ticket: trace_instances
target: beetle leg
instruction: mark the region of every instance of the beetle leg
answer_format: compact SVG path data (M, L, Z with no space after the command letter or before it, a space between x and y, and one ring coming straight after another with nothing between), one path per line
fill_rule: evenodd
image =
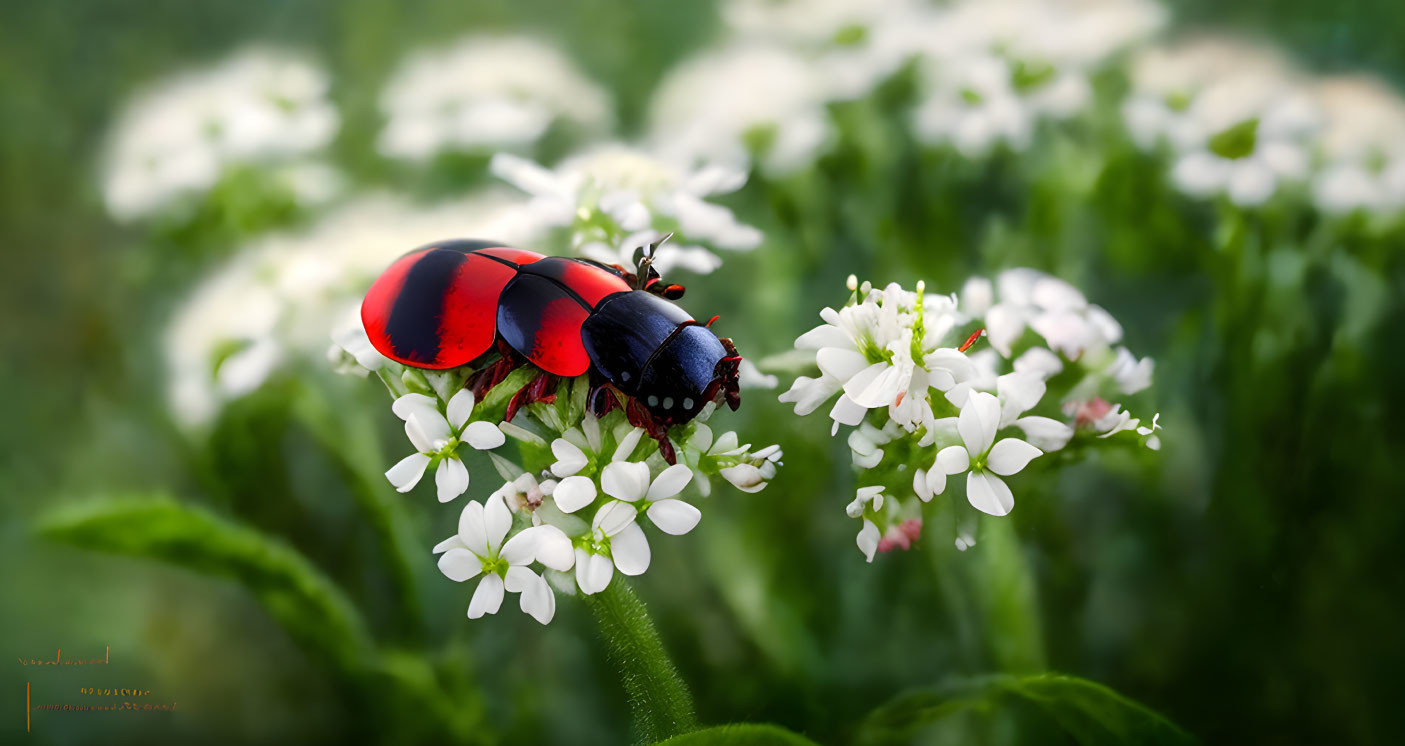
M734 412L740 405L739 367L742 359L730 337L718 339L729 354L716 363L714 372L715 380L720 382L720 388L724 395L728 405Z
M668 437L667 426L655 417L641 404L636 399L630 398L625 408L627 418L630 424L641 428L658 443L661 455L670 466L677 463L674 448Z
M607 383L601 383L592 387L588 393L587 400L587 409L597 418L602 418L619 405L619 401L612 387Z
M480 401L486 396L487 392L500 383L514 370L522 365L522 361L514 354L509 352L502 355L499 360L472 375L467 382L467 386L473 393L476 401Z
M526 405L539 401L550 403L555 400L555 385L557 377L547 373L543 372L537 377L517 391L509 401L504 416L504 421L511 421L519 410Z

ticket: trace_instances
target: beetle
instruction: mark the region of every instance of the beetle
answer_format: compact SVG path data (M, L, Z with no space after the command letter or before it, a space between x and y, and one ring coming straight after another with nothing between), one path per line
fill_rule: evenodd
M511 397L504 419L508 420L531 401L552 401L559 377L590 376L589 410L598 417L622 406L629 421L657 439L666 461L675 462L666 428L692 420L709 401L726 402L734 411L739 405L739 355L730 339L716 337L708 324L701 324L672 301L683 296L684 287L664 283L652 266L652 253L667 235L646 249L636 271L578 258L555 257L481 240L445 240L421 246L396 260L374 281L361 304L362 323L372 344L383 356L409 367L444 370L479 362L483 367L467 383L480 397L525 362L543 372ZM496 352L500 359L487 365L488 355Z

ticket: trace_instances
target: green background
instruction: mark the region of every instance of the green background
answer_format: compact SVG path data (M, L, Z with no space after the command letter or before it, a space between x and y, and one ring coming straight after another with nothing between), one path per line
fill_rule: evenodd
M106 218L94 185L101 139L119 105L143 83L186 65L215 60L251 40L291 43L315 52L331 70L344 124L334 154L354 182L433 192L372 155L380 87L405 51L481 29L532 30L558 42L615 95L626 133L637 126L653 85L672 63L705 46L721 27L708 4L649 2L62 2L0 5L0 333L6 360L0 368L0 587L1 741L21 743L24 682L49 701L80 702L79 686L141 686L182 704L183 716L47 716L28 742L344 742L364 734L384 708L411 708L391 695L367 702L348 695L337 675L309 657L240 588L161 565L88 553L34 539L29 522L45 509L95 494L165 490L281 535L349 589L378 631L395 638L402 623L367 535L328 462L284 410L278 383L229 409L211 448L193 448L166 418L160 380L159 329L208 258L170 257ZM1293 331L1297 353L1251 386L1223 374L1224 348L1244 340L1200 312L1214 285L1202 266L1166 253L1175 236L1147 236L1149 258L1112 238L1088 247L1073 280L1125 322L1134 351L1155 356L1167 446L1157 460L1116 454L1065 470L1056 481L1025 492L1012 519L1036 570L1049 667L1110 685L1213 743L1388 743L1402 740L1405 582L1398 571L1405 518L1401 454L1405 452L1405 274L1398 241L1373 266L1387 291L1375 321L1349 350L1332 344L1330 319L1349 305L1351 293L1324 288L1299 300L1309 321ZM862 715L903 689L990 668L975 639L998 632L964 626L932 569L961 557L926 547L864 565L842 510L853 486L843 447L820 417L797 421L769 394L753 391L734 426L755 443L783 443L788 468L759 496L718 491L694 535L655 543L655 566L636 583L708 722L774 721L827 743L848 741ZM563 597L555 623L543 629L511 610L468 625L465 590L442 581L427 560L422 577L430 643L463 652L464 672L482 685L484 716L503 742L620 743L628 714L584 608ZM954 282L1024 254L980 249L958 237L935 238L929 251L884 253L839 226L811 225L797 244L734 261L693 287L690 309L744 307L734 329L755 348L774 353L815 322L818 305L842 302L842 277ZM1177 9L1178 22L1220 25L1273 38L1319 71L1374 69L1400 81L1405 18L1390 2L1195 2ZM995 188L961 195L959 210L996 217L1025 210L1019 198ZM326 396L389 415L373 384L320 377ZM416 528L426 548L451 526L457 511L417 494ZM15 658L98 655L110 644L109 668L34 670ZM769 229L747 190L729 204ZM381 417L388 454L400 449L392 417Z

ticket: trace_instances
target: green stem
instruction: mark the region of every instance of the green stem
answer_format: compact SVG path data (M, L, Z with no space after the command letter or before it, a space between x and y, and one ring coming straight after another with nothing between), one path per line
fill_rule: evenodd
M957 629L965 650L980 651L966 663L980 670L992 670L1004 673L1044 672L1046 663L1036 586L1032 570L1023 552L1011 518L981 515L974 547L964 552L957 551L948 540L933 548L931 554L944 602L957 622Z
M987 638L987 646L997 669L1002 672L1021 673L1042 672L1046 667L1036 583L1029 562L1022 549L1013 521L1010 517L983 516L980 521L977 543L967 554L975 553L972 558L975 596Z
M635 741L639 743L652 743L698 728L691 695L666 652L644 605L622 578L617 576L604 591L583 598L596 619L607 646L607 655L624 686L629 700Z

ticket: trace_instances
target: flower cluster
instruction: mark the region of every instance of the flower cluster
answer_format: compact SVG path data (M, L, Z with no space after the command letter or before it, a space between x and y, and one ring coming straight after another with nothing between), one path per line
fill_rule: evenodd
M710 196L732 192L746 182L746 173L717 165L696 169L683 167L640 149L618 144L596 146L564 161L553 170L508 153L495 155L490 168L496 175L531 195L531 211L544 226L569 228L571 249L586 258L627 267L636 266L635 253L661 235L674 234L674 240L659 247L652 263L664 275L677 268L707 274L719 267L722 260L708 248L749 251L761 243L761 232L737 221L730 209L705 200Z
M407 368L375 355L359 326L335 335L345 352L344 361L368 363L394 396L393 413L402 420L414 451L385 473L398 491L409 492L433 468L439 501L448 502L464 493L471 483L465 456L474 451L485 451L504 482L485 500L466 504L456 534L434 547L442 573L460 583L481 576L467 610L470 619L497 612L507 591L520 594L521 610L545 624L553 618L556 592L592 594L605 590L616 572L632 577L645 573L651 562L649 529L676 536L690 532L702 519L699 501L710 496L716 477L746 492L760 492L775 475L783 454L778 446L754 449L731 431L716 436L707 423L717 407L709 403L693 421L670 430L676 463L667 463L657 442L629 423L619 407L598 418L586 409L589 382L585 376L561 380L552 394L522 407L511 421L503 420L508 401L540 373L529 365L519 368L485 393L480 402L465 385L475 370L428 371ZM510 439L516 446L515 458L500 452Z
M461 40L445 48L419 53L406 60L382 94L381 102L387 121L377 144L382 155L419 162L445 152L492 152L500 148L519 150L537 142L555 124L566 121L589 135L607 129L613 118L610 94L585 77L558 49L531 38L476 36Z
M1114 319L1066 282L1033 270L1014 268L996 277L969 279L959 296L929 295L921 282L914 293L892 284L880 290L850 277L851 297L845 307L821 311L824 323L795 340L797 349L813 352L820 376L798 378L780 400L794 404L797 415L807 415L838 394L829 414L836 434L841 425L853 427L847 439L861 486L846 512L863 523L857 542L870 562L877 551L908 546L921 535L922 505L947 492L953 477L963 474L966 501L985 514L1004 516L1013 509L1014 494L1006 480L1020 473L1036 458L1053 451L1096 444L1119 433L1159 449L1157 418L1146 426L1116 403L1150 386L1153 365L1120 345L1123 330Z
M184 74L165 81L137 96L119 117L109 142L102 192L109 211L117 219L130 220L157 213L179 200L207 191L234 168L241 166L274 166L276 177L299 199L314 203L332 196L340 177L313 156L330 142L339 126L339 115L327 97L329 81L323 70L298 56L283 51L248 49L209 69Z

